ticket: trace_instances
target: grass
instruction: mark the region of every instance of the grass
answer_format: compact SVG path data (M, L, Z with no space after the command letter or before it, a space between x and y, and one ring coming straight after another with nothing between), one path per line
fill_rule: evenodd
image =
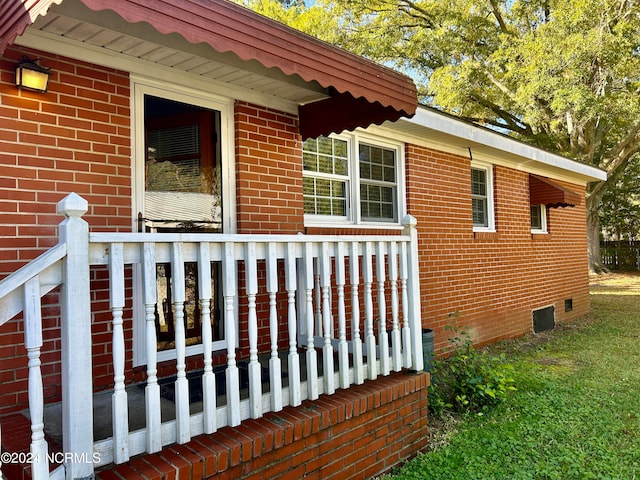
M436 422L429 450L383 478L387 480L424 479L434 480L513 479L568 480L640 478L640 275L612 274L592 279L592 312L590 316L570 324L558 326L553 332L529 336L521 340L497 345L494 349L505 352L508 360L513 366L517 389L506 402L483 414L444 419Z

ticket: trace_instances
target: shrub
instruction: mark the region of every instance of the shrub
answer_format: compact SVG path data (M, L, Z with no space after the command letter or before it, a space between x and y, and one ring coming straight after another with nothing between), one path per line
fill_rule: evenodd
M498 356L492 355L485 351L479 351L474 348L469 334L466 329L461 331L456 326L448 326L454 333L453 338L448 338L452 345L452 352L449 357L435 361L431 373L431 386L429 390L429 404L431 412L438 417L449 411L456 413L471 412L481 412L500 402L504 401L510 391L516 390L512 376L513 365L506 363L504 353Z

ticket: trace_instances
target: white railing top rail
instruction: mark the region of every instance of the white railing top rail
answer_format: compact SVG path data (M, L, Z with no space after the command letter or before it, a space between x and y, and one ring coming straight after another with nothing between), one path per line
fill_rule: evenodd
M89 261L91 265L107 265L109 261L110 244L124 244L124 260L126 264L137 263L144 261L141 244L154 244L157 262L169 262L171 258L171 244L180 243L184 245L183 253L186 261L197 261L200 244L208 244L212 261L221 261L225 253L225 245L233 245L235 260L245 260L245 245L250 243L255 245L255 253L258 259L264 259L275 252L277 258L285 258L292 247L295 258L303 258L306 246L311 244L313 257L321 256L322 244L327 245L332 255L338 244L356 244L361 255L365 244L409 243L411 238L406 235L339 236L331 235L264 235L242 234L190 234L168 233L119 233L94 233L89 235ZM275 245L275 250L269 253L269 245Z
M37 276L40 276L40 292L41 297L62 283L61 271L62 261L67 252L66 244L60 243L0 281L0 326L5 323L23 310L23 301L22 288L27 281Z
M362 242L366 241L375 242L396 239L400 241L409 241L408 236L399 234L385 235L325 235L291 234L228 234L206 233L134 233L112 232L97 232L89 234L89 242L94 243L171 243L177 242L192 243L208 242L213 243L241 243L249 241L257 243L265 243L274 242L279 243L316 242Z

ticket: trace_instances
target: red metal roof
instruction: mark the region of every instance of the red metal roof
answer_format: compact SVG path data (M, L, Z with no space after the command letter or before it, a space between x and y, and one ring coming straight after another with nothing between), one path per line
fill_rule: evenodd
M413 115L417 106L416 86L409 77L318 40L226 0L80 0L88 7L96 11L108 9L114 11L130 23L147 22L162 33L178 33L191 43L206 43L219 52L232 52L244 61L255 60L268 68L277 68L287 75L297 75L307 82L316 82L331 92L331 98L300 107L301 132L304 138L329 133ZM0 4L0 53L35 20L36 14L44 14L51 3L60 3L64 0L3 0Z

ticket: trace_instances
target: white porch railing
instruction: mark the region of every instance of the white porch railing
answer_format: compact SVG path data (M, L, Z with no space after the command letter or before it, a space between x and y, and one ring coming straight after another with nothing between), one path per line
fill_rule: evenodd
M42 345L42 321L40 297L61 285L62 414L63 452L72 454L53 475L70 479L89 478L99 464L121 463L140 453L158 451L166 444L188 442L192 437L252 418L326 394L406 368L416 370L423 369L418 273L416 222L408 216L403 236L343 236L90 233L82 217L88 208L85 201L73 193L60 202L57 210L67 217L60 225L60 244L0 283L0 325L23 311L29 374L29 407L32 429L33 479L50 479L43 415L43 390L39 356ZM91 305L89 278L90 266L107 265L109 273L109 302L112 319L113 390L112 397L112 437L93 441ZM146 368L145 405L145 428L134 430L129 427L125 337L123 325L127 265L140 273L141 293L133 298L143 306ZM175 420L162 422L160 386L158 377L156 309L158 304L156 270L158 264L172 265L172 303L175 325ZM202 329L202 412L190 413L184 320L185 290L185 263L197 263L198 291ZM220 265L226 355L224 401L217 394L212 352L211 309L212 302L211 265ZM259 338L259 298L268 297L268 340ZM239 346L248 351L248 389L241 385L238 358ZM286 360L280 358L278 339L287 338ZM247 322L238 323L240 310ZM263 371L268 371L268 382L262 379Z

